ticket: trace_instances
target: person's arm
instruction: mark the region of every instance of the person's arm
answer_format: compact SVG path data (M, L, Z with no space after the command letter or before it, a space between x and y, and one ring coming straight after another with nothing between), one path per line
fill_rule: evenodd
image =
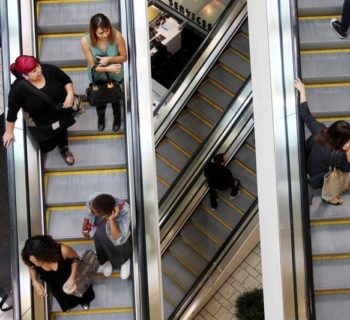
M67 283L68 281L72 287L75 283L77 275L77 271L79 259L79 256L74 249L67 245L61 244L61 249L62 255L65 260L72 260L71 267L71 273L67 281Z
M6 124L6 130L3 136L3 146L6 148L8 148L13 140L14 142L15 140L14 132L15 122L11 122L7 121Z
M112 64L107 66L95 65L94 59L91 51L87 42L86 36L84 35L81 39L81 47L84 55L88 63L88 66L91 68L95 66L95 69L96 72L114 72L119 73L121 69L121 65L119 64Z
M84 217L83 222L82 229L82 233L85 238L89 238L90 229L89 231L88 227L89 219Z
M30 279L31 277L32 284L37 295L41 297L45 297L46 296L46 292L43 285L39 279L38 276L37 271L33 268L35 267L29 267Z
M67 108L72 107L72 106L74 102L74 91L73 84L71 83L67 83L64 87L67 93L65 101L63 103L63 108Z
M308 106L306 94L305 86L301 81L299 78L296 78L294 82L294 86L299 92L300 99L299 112L300 117L310 131L312 135L314 135L318 134L321 130L325 128L324 124L317 121L311 113Z
M123 63L127 61L127 52L126 48L125 41L120 31L115 30L116 32L116 38L115 40L117 44L118 50L118 56L114 56L100 57L100 64L102 65L119 64Z
M121 236L122 235L117 222L117 218L120 212L120 209L116 206L112 213L108 218L108 222L110 226L111 230L111 234L113 238L113 239L118 240Z

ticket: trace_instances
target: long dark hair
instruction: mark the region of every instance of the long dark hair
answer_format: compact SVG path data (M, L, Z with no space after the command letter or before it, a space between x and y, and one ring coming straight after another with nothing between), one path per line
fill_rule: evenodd
M100 13L98 13L91 17L89 26L89 30L91 45L95 47L96 45L97 47L98 39L96 35L96 32L98 28L106 29L110 29L110 33L108 37L109 44L113 44L115 40L115 33L110 21L104 14Z
M100 194L95 197L91 202L91 206L94 211L97 215L103 216L112 214L113 211L116 205L116 201L114 197L112 195L106 194Z
M53 240L52 236L46 235L39 235L30 238L26 240L24 247L22 250L22 259L27 266L32 267L35 265L29 260L30 256L34 256L38 260L42 262L57 262L60 257L60 244Z
M341 120L335 122L329 127L324 129L316 136L316 140L318 144L323 145L329 145L332 149L336 150L343 151L343 147L350 139L350 124L345 121Z

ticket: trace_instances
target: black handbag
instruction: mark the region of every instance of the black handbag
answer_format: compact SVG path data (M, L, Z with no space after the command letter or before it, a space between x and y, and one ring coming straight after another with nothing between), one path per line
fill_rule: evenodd
M107 77L107 81L95 81L95 66L91 70L92 82L86 90L86 94L88 102L92 106L100 106L105 105L109 103L115 103L119 101L123 98L123 94L120 85L114 80L110 79L108 72L105 73Z
M78 112L71 108L63 109L60 104L55 103L52 99L43 92L38 89L27 81L24 80L20 82L23 87L42 98L46 102L53 108L60 110L60 118L56 122L49 124L37 126L33 119L31 117L28 112L22 110L24 120L25 120L28 130L35 140L39 144L54 138L61 132L71 126L75 123L75 116Z

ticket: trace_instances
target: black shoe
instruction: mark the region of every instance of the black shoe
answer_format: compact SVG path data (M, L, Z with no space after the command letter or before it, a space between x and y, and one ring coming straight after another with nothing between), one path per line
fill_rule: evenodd
M341 26L341 22L340 21L336 19L332 19L330 22L330 24L332 28L339 38L342 39L346 38L348 32L343 30Z
M100 131L104 131L105 127L105 119L104 115L102 118L102 116L98 116L98 130Z
M113 122L113 124L112 128L113 132L117 132L120 128L120 119L116 119L116 117Z
M87 304L83 304L81 305L83 310L86 311L88 311L90 308L90 303L85 303Z

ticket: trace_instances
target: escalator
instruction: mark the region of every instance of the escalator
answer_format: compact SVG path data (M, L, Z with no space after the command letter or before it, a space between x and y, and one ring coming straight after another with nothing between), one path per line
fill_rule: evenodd
M308 100L311 111L319 120L328 124L338 120L349 120L350 112L348 102L350 98L349 81L349 60L350 44L349 40L340 40L330 27L330 18L340 15L342 2L324 1L299 1L298 11L299 20L302 78L306 85ZM350 270L349 265L350 250L349 233L350 219L348 207L350 198L348 192L343 195L344 204L338 207L325 204L321 200L320 192L315 191L310 208L311 232L315 304L317 319L332 319L337 320L349 318L350 287L349 274Z
M158 190L158 195L160 203L168 196L180 178L184 171L194 159L220 121L223 115L236 97L245 82L250 75L248 25L246 20L237 33L236 32L201 81L194 92L177 115L175 119L162 138L158 140L156 151Z
M112 125L113 117L111 108L107 107L106 118L106 130L102 133L97 131L97 121L96 110L92 107L86 105L86 112L79 117L75 125L69 129L69 141L70 147L75 157L75 165L70 167L65 164L57 149L44 156L43 168L44 205L46 213L44 218L46 233L52 235L57 240L73 247L80 255L87 249L94 248L93 241L84 239L81 232L85 202L92 193L97 192L110 193L128 201L128 185L126 151L126 134L123 126L118 133L112 133ZM80 38L88 29L88 24L91 16L100 12L106 14L114 25L118 20L118 3L112 0L96 1L36 1L36 11L38 38L38 56L41 63L49 63L60 67L72 78L76 94L84 94L88 83L86 71L86 62L80 47ZM94 319L98 320L117 319L133 319L133 283L131 279L121 281L119 272L114 272L110 277L106 278L101 275L96 276L93 283L96 297L92 302L89 311L83 311L78 307L67 313L62 313L55 299L49 301L49 319Z
M235 199L230 198L230 189L218 193L218 208L213 210L210 205L208 187L206 187L203 196L180 229L176 231L176 235L164 251L162 255L163 291L165 319L178 318L178 310L208 271L208 267L217 257L220 251L227 245L227 241L237 231L237 227L250 211L257 200L256 169L255 160L255 144L252 120L244 125L246 132L242 134L241 141L233 152L233 156L229 154L231 158L227 164L234 176L241 180L241 195Z

